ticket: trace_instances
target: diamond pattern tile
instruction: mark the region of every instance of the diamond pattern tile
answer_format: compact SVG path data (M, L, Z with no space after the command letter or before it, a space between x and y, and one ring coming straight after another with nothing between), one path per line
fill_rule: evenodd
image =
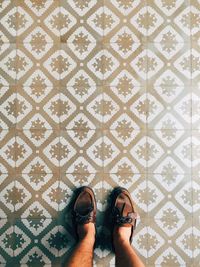
M97 234L97 241L94 253L94 266L115 266L115 257L111 251L110 236L107 221L108 196L114 187L119 186L126 187L130 191L140 216L132 244L146 266L188 267L192 266L199 267L200 257L199 249L200 235L199 218L200 184L199 180L200 166L199 154L200 134L200 0L134 0L68 0L16 1L6 0L0 2L0 266L62 266L75 242L71 214L67 208L75 189L83 185L90 185L96 194L98 211Z

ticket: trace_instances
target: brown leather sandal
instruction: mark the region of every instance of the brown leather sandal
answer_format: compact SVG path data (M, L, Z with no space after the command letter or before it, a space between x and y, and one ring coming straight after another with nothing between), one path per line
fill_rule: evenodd
M79 225L86 224L90 222L94 223L95 225L96 221L96 211L97 213L96 201L95 196L93 191L90 187L86 186L80 187L77 193L76 199L75 199L72 211L72 215L73 223L75 226L77 238L78 240L78 236L77 227Z
M132 241L134 229L136 228L137 213L135 211L133 202L130 194L127 189L120 187L118 187L113 190L111 197L111 217L112 229L114 229L114 226L122 226L131 227L131 233L129 241L131 245Z

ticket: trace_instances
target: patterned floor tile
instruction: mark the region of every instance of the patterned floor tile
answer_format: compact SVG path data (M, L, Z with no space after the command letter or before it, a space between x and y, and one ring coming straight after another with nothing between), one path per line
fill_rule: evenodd
M103 168L103 151L105 144L104 145L101 132L93 130L89 130L85 131L85 130L80 129L75 130L61 131L60 134L60 141L61 145L60 150L60 168L61 172L70 173L93 173L100 172Z
M147 229L148 258L147 261L149 265L153 264L162 266L163 265L170 266L170 264L174 264L174 266L179 266L183 265L188 266L192 263L192 225L191 221L178 220L176 223L172 220L169 217L167 221L159 220L150 220ZM173 228L174 233L171 237L167 234L169 231L170 227Z
M133 130L138 130L142 129L142 130L146 128L146 118L147 120L146 114L147 112L145 108L146 106L146 88L144 87L134 86L135 81L132 76L128 71L124 70L117 75L116 79L112 81L111 86L103 86L103 95L104 103L103 108L104 112L103 121L103 129L109 129L118 131L127 129L129 132Z
M1 244L0 261L1 264L6 264L14 255L13 248L14 250L14 235L12 234L14 230L14 228L13 223L7 222L1 227L0 236Z
M171 161L169 157L173 158L173 162L172 166L174 165L178 167L179 169L178 173L191 173L192 157L192 141L191 134L189 130L171 130L165 129L167 130L158 130L148 131L148 135L146 144L145 144L148 148L147 159L148 173L154 173L159 172L159 167L167 163L167 161ZM167 156L166 154L167 151Z
M60 106L60 128L63 130L81 130L85 131L98 129L102 129L103 117L103 105L102 86L90 86L88 82L84 76L84 72L79 71L80 76L74 79L70 86L66 87L62 87L60 90L61 93L60 98L64 105Z
M16 84L17 72L17 48L16 43L10 43L8 48L7 49L5 53L5 50L3 54L1 54L1 76L2 84L4 85L8 84L10 85L14 85Z
M62 266L76 244L70 209L75 189L83 185L91 186L94 190L97 200L97 241L94 253L94 266L115 266L115 259L111 246L111 234L109 228L109 196L115 186L122 186L129 190L139 212L138 225L135 231L133 246L146 265L150 267L174 267L199 266L199 195L200 190L199 177L199 124L200 30L199 26L200 12L200 2L195 0L168 1L164 0L127 1L121 0L78 0L58 1L48 0L38 1L32 0L18 1L4 0L0 5L0 184L0 266L56 266Z
M172 26L175 31L177 31L176 38L178 37L178 33L182 38L182 42L190 42L190 34L191 24L190 20L191 16L190 6L190 1L186 0L182 0L178 2L170 2L161 0L157 0L153 3L152 4L151 0L147 0L148 9L149 13L148 20L148 41L151 42L155 40L159 35L161 33L166 30L166 29L168 25ZM173 37L173 35L171 34L165 36L168 37ZM173 22L172 24L172 21L173 18L175 18Z
M38 43L40 48L40 42L43 46L47 40L48 43L56 42L60 42L60 25L61 17L58 16L61 14L59 5L59 1L48 0L38 4L33 1L27 0L25 3L17 1L17 42L22 42L29 43L32 45ZM29 32L29 34L26 33Z
M161 84L167 76L163 76L159 82L161 86L155 86L148 88L147 97L147 107L148 112L147 121L147 129L155 129L159 130L162 129L181 130L186 129L190 130L191 126L192 99L191 92L190 94L189 86L185 87L180 87L175 85L171 86ZM169 71L166 75L172 75Z
M200 85L199 83L197 83L193 82L192 85L192 92L191 96L192 100L192 129L194 130L198 130L200 126L199 125L199 115L198 111L200 100L199 89L198 89Z
M62 86L70 86L73 80L71 80L73 76L80 79L80 75L82 77L81 73L77 74L81 70L86 72L89 76L89 85L101 85L103 77L104 71L102 66L104 61L102 47L102 45L98 43L92 43L86 47L83 43L78 43L78 45L73 45L73 43L61 43L61 54L60 67L61 71L60 78L60 82ZM69 68L66 67L69 66Z
M148 216L152 218L153 217L160 220L162 218L163 220L169 218L176 220L182 219L187 220L191 217L193 212L192 189L192 181L190 175L182 175L176 174L170 177L173 181L167 180L162 180L167 177L163 174L158 174L152 175L148 174L147 185L148 190L147 194L148 202Z
M81 43L86 43L93 40L99 42L103 39L104 21L103 4L103 0L97 1L98 0L81 2L71 0L67 1L61 0L60 3L61 9L67 10L76 20L76 25L67 31L63 31L61 35L61 43L68 43L73 41ZM69 21L71 16L68 16ZM75 27L78 25L80 27Z
M12 43L16 42L17 30L17 18L16 14L17 10L15 2L14 3L10 1L4 1L1 6L1 11L0 9L1 15L1 30L3 33L7 41L7 42Z
M103 155L104 153L104 172L109 173L146 173L147 167L145 158L146 156L146 152L143 148L143 144L146 139L145 132L139 131L135 131L133 130L131 134L127 129L117 131L111 130L104 130L103 134L104 146Z
M103 76L104 84L106 85L110 85L121 72L125 70L129 72L134 78L136 82L136 85L141 86L145 86L147 77L147 52L146 45L144 44L139 46L133 53L131 49L132 54L127 58L122 55L124 54L119 54L119 53L123 48L123 46L119 48L116 43L105 43L103 44L104 58L102 58L103 70Z
M15 243L18 247L15 253L15 257L13 261L15 263L19 262L23 264L27 263L27 265L38 264L42 265L42 262L54 264L57 258L58 252L59 250L63 250L59 246L59 238L63 239L62 238L62 230L64 229L59 229L57 223L53 222L49 223L45 227L41 221L36 219L31 221L31 226L26 226L24 219L15 221ZM23 248L26 244L26 248L24 250ZM32 241L30 243L28 238ZM34 250L36 253L32 253Z
M2 166L1 173L13 173L15 172L16 162L15 148L17 147L16 138L16 134L14 128L13 129L7 130L1 130L0 136L1 150L1 162Z
M61 145L59 138L59 132L55 130L54 131L50 130L45 130L47 131L41 130L20 130L16 131L15 154L16 160L15 160L17 174L30 172L27 169L30 164L30 162L40 155L40 158L42 158L48 168L48 172L53 173L59 173L60 152L59 149ZM40 173L40 170L36 170L35 173ZM55 159L52 162L51 159ZM35 164L38 165L37 161ZM34 163L32 167L34 168ZM37 167L40 169L40 166Z
M12 87L3 87L1 91L2 91L1 100L1 112L2 114L1 119L2 121L1 128L4 129L15 127L19 129L50 129L55 128L59 126L59 119L57 119L57 125L54 121L50 121L51 117L56 111L55 109L56 103L53 102L53 98L58 90L59 89L55 88L53 93L53 87L41 87L36 90L36 86L37 82L36 81L29 87L14 86ZM43 109L44 102L41 101L45 98L50 100L44 103L46 104ZM33 118L30 119L31 115ZM55 113L54 116L55 119Z

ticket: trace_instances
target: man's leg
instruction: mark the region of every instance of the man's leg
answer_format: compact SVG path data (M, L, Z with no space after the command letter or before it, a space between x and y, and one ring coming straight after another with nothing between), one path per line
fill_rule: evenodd
M116 187L113 191L111 198L111 210L113 225L113 244L115 249L116 257L116 267L144 267L144 265L135 252L131 245L133 233L136 225L137 214L135 211L134 204L130 194L127 189L120 187Z
M73 252L70 258L65 266L68 267L91 267L93 260L93 249L95 241L95 232L96 214L97 210L95 196L93 190L89 187L86 186L79 188L75 201L74 201L72 213L73 215L73 225L75 226L78 236L78 243Z
M78 226L78 229L79 241L72 254L70 258L66 264L66 267L77 267L81 266L86 267L92 267L93 257L93 250L95 239L95 228L93 223L89 223L81 226Z
M137 255L133 248L130 244L129 239L131 232L131 228L129 227L118 227L116 225L113 234L113 239L116 256L116 266L119 267L145 267L141 260L140 259Z

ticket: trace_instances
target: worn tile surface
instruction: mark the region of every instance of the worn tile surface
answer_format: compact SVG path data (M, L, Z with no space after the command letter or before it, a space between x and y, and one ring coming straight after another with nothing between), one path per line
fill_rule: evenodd
M170 267L183 266L200 266L200 140L200 0L194 0L66 0L2 0L0 4L0 256L0 266L62 266L76 242L73 236L74 231L68 206L74 189L82 185L90 185L94 190L97 198L98 214L97 227L98 231L97 244L94 253L94 266L114 266L115 260L111 250L110 235L107 218L109 195L113 188L119 185L129 189L136 204L140 217L135 233L133 245L147 266L166 266Z

